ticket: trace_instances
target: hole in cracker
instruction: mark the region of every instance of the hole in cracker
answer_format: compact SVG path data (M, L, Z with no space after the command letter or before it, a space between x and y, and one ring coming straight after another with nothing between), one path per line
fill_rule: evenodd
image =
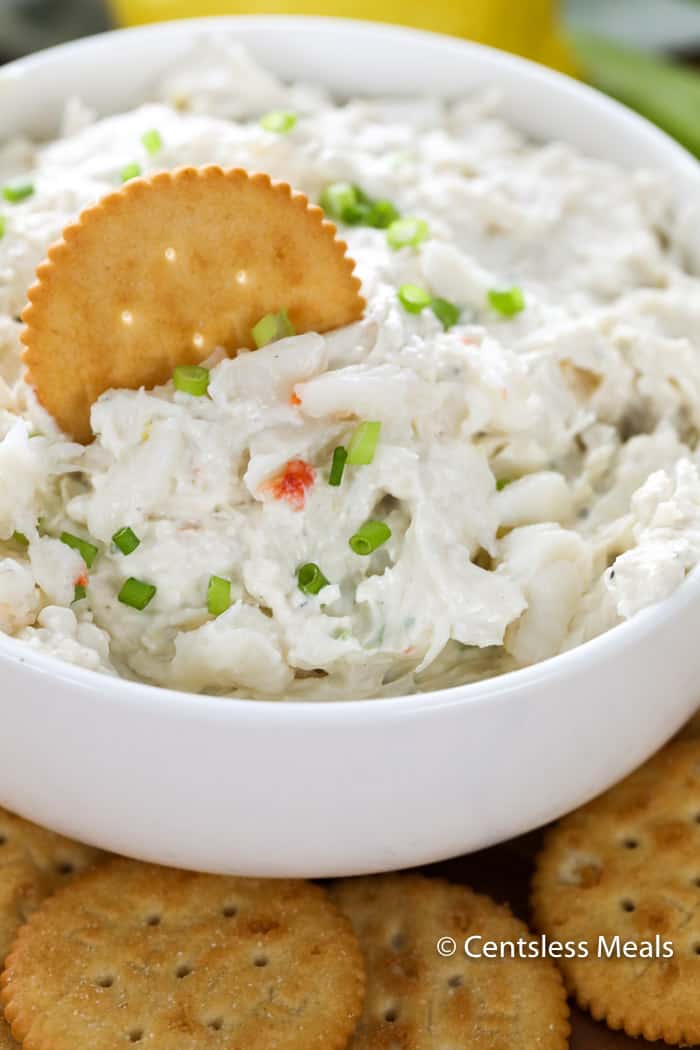
M208 1022L208 1027L216 1031L222 1030L224 1022L222 1017L217 1017Z
M1 833L0 834L0 846L4 846L7 842L7 838L5 834Z
M75 866L72 862L68 861L62 861L64 862L59 862L56 866L57 873L63 876L67 876L73 874L75 871Z
M130 1030L128 1034L130 1042L134 1043L139 1042L143 1039L144 1033L143 1029L139 1028L135 1028Z
M133 313L129 310L123 310L121 313L121 320L124 325L129 326L133 324Z
M636 911L636 904L632 900L628 899L621 900L621 907L623 911L630 913Z
M395 932L391 938L390 944L393 949L398 952L402 951L406 944L406 938L403 931L400 930Z
M151 927L156 927L160 925L162 920L160 914L151 914L146 919L146 924Z
M461 974L457 974L450 977L447 982L449 987L454 989L459 987L463 985L463 978Z
M697 943L693 946L693 950L694 954L700 956L700 943Z
M694 817L694 822L700 824L700 812L697 812Z
M177 254L176 250L172 247L165 248L164 256L168 262L174 262L177 258Z
M235 917L238 913L238 908L233 905L226 905L222 910L222 915L227 918Z
M384 1012L383 1017L386 1022L392 1024L396 1022L398 1018L398 1009L394 1006L387 1008Z
M700 876L697 876L697 877L693 879L693 885L697 887L698 888L700 888Z
M111 988L114 984L114 977L111 975L105 975L97 978L97 985L102 988L107 989Z
M624 848L631 850L637 849L639 846L639 841L633 837L629 837L624 839L622 844Z
M176 969L175 974L178 979L182 979L188 976L193 972L192 967L187 964L180 964Z
M259 954L254 959L254 965L257 967L266 967L269 962L269 958L263 954Z

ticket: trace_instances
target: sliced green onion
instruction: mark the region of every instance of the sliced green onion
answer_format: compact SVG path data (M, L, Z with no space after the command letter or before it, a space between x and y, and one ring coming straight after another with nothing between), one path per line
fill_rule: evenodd
M392 249L397 250L403 247L418 247L429 235L429 226L425 220L413 217L399 218L391 223L387 230L387 241Z
M73 603L77 602L86 598L87 592L85 585L77 584L74 588L74 594Z
M387 229L396 221L400 218L400 214L393 204L387 200L377 200L371 204L367 221L369 226L380 229Z
M212 576L209 581L207 592L207 608L209 613L214 616L219 616L228 610L232 604L231 597L231 582L227 579L216 576Z
M412 284L403 284L397 293L400 301L404 307L408 312L418 314L431 304L432 298L429 292L419 286Z
M35 190L34 184L29 181L21 181L17 180L3 185L2 194L5 200L13 204L19 203L27 199L32 196Z
M287 310L285 309L273 314L266 315L252 328L252 335L256 348L260 348L280 339L296 335L296 331L288 316Z
M342 221L348 225L356 226L369 224L369 219L371 212L371 204L359 201L355 204L347 207L343 212Z
M358 426L353 434L348 446L347 455L347 463L351 465L369 465L373 461L381 428L381 422L375 421L365 421Z
M436 317L442 324L444 329L447 330L459 322L461 311L459 307L447 300L440 298L434 298L431 304L431 308Z
M151 155L157 154L163 148L163 141L158 129L147 129L141 137L141 141L147 152Z
M92 568L95 560L99 552L99 547L88 541L67 532L62 532L59 538L61 542L75 550L80 554L88 569Z
M384 522L373 520L367 520L349 540L349 545L355 554L362 556L367 556L384 544L392 536L391 529Z
M176 390L194 396L205 396L208 390L210 375L209 370L201 366L191 365L182 365L175 368L173 375L173 381Z
M116 547L125 555L132 553L140 544L140 540L130 527L122 527L112 536L112 540Z
M337 182L326 187L322 193L320 199L321 206L329 217L353 225L358 225L368 220L371 210L372 202L360 188L347 182Z
M315 595L330 583L320 569L315 563L306 563L299 568L297 572L297 579L299 588L303 593Z
M297 123L297 115L291 111L275 110L264 115L260 120L260 124L263 129L271 133L286 134L293 130Z
M493 309L502 315L509 318L515 316L525 308L525 300L522 290L516 286L511 287L513 288L502 290L488 290L488 300Z
M0 240L4 237L6 230L6 224L4 216L0 215Z
M18 531L14 531L11 538L14 543L26 549L29 545L29 541L27 537L24 533Z
M140 165L134 162L127 165L122 169L120 174L121 180L124 183L134 178L139 177L142 173L142 169Z
M348 452L343 446L339 446L334 449L331 468L329 478L329 484L333 486L340 486L342 479L346 462L348 457Z
M513 479L509 478L502 478L497 480L496 484L496 488L498 492L502 491L511 483Z
M144 610L155 596L157 589L154 585L151 585L131 577L126 580L121 589L118 595L118 599L121 603L140 611Z

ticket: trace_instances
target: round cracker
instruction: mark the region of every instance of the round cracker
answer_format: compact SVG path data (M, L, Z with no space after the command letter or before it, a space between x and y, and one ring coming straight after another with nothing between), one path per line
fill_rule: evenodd
M267 175L212 166L184 168L133 180L82 213L76 223L68 227L38 269L23 317L24 362L39 399L65 432L84 442L91 440L90 407L107 388L150 388L169 381L176 365L201 363L219 346L230 352L252 345L251 329L263 316L286 309L297 332L325 332L360 319L365 305L346 245L335 238L336 228L302 193L293 193L287 183L273 183Z
M563 1050L568 1044L568 1010L562 978L548 959L471 959L463 951L464 940L472 934L501 942L532 938L526 927L505 908L463 886L415 875L390 875L346 880L335 884L330 892L339 907L350 918L365 956L368 980L365 1009L349 1050L434 1050L439 1047L448 1050L501 1050L505 1047L536 1047L540 1050ZM440 957L436 942L442 936L455 938L457 948L453 958Z
M75 1050L90 1032L90 1050L109 1050L132 1043L172 1050L243 1047L247 1050L338 1050L345 1045L360 1015L365 983L363 960L353 930L322 889L309 883L201 875L118 859L87 874L47 902L21 930L7 961L2 996L14 1036L32 1050Z
M100 851L78 843L42 828L0 808L0 961L4 960L20 926L47 896L71 879L74 874L81 872L104 856ZM5 1022L0 1019L0 1050L10 1050L17 1047Z
M624 1029L629 1035L676 1044L700 1042L700 739L674 743L607 793L572 814L549 832L537 864L533 887L534 921L551 938L588 943L590 958L563 959L561 963L568 985L581 1006L614 1029ZM655 937L673 942L673 958L606 958L597 939L604 936L607 946L617 934L623 942L655 942Z

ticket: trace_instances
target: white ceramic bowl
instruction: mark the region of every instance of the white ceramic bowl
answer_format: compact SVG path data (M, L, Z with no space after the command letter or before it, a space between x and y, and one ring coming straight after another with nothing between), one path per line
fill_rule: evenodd
M546 822L588 799L634 768L675 731L692 711L700 694L700 574L695 574L667 601L584 646L531 668L478 684L405 698L320 704L223 700L174 692L109 678L52 660L0 635L0 803L71 836L133 856L203 870L274 876L327 876L400 868L483 847ZM105 113L136 104L159 71L171 65L204 27L233 34L281 77L317 80L339 93L458 94L495 84L504 91L509 119L536 136L565 139L584 150L622 163L664 169L686 195L700 196L697 163L655 128L597 93L520 59L445 37L356 22L274 17L183 22L111 34L39 54L0 72L0 137L18 131L45 133L55 128L65 98L77 93Z

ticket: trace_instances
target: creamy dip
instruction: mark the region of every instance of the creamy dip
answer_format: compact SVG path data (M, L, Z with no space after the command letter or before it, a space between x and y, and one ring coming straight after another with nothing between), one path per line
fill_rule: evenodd
M99 120L76 100L69 104L60 138L45 144L13 140L0 148L2 238L0 242L0 629L33 647L84 667L183 689L251 697L325 699L390 695L464 683L539 661L586 641L672 593L700 556L700 478L696 445L700 414L700 286L681 250L672 193L663 178L590 159L561 143L533 144L498 117L498 99L333 102L315 88L282 86L233 45L206 43L159 87L155 100L125 114ZM120 185L123 174L211 163L269 172L318 200L329 185L345 182L418 222L415 242L396 248L386 228L339 223L369 302L363 321L330 334L290 336L229 360L215 354L205 396L176 391L172 383L152 391L110 390L92 408L94 443L85 449L62 435L20 376L19 318L35 268L51 243L82 208ZM328 484L333 456L367 422L375 423L369 463L346 464L340 485ZM387 526L376 550L362 555L348 542L369 519ZM129 577L156 590L143 610L118 599ZM229 608L217 615L207 608L212 576L230 583ZM310 564L321 572L321 589L300 587L299 569ZM126 555L111 538L129 528L139 545ZM97 547L91 566L63 533ZM260 118L279 109L292 116L270 132Z

